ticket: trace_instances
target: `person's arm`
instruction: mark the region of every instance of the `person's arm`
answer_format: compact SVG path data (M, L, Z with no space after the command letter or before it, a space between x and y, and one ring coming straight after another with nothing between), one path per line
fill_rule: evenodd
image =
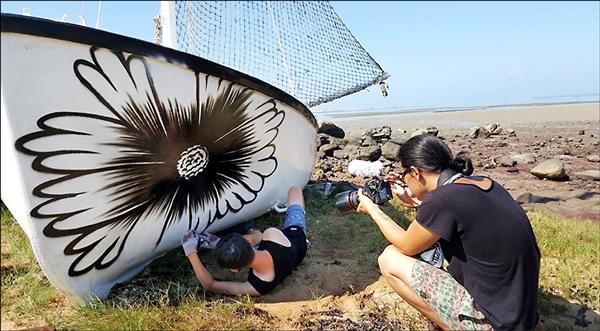
M258 245L263 239L263 233L260 231L256 229L250 229L247 234L243 235L244 238L248 241L251 246Z
M253 286L246 282L219 281L214 279L208 270L204 266L200 260L196 252L194 252L187 256L199 281L204 289L209 291L223 294L238 295L244 295L259 296L260 294L255 290Z
M359 190L359 196L360 202L356 211L369 214L386 239L401 252L406 255L413 256L425 250L438 241L440 237L434 234L416 222L412 222L406 231L380 209L380 207L374 203L367 197L362 194L362 190Z

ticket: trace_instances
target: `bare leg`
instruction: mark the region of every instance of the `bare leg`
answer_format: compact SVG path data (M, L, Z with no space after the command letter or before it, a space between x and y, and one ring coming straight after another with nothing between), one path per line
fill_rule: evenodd
M389 245L379 257L378 261L381 272L393 289L408 303L432 321L445 330L450 328L440 317L435 310L424 301L411 287L411 273L416 260L399 252L394 246Z
M299 187L295 186L292 186L288 191L288 206L295 204L299 205L304 208L304 200L302 191Z

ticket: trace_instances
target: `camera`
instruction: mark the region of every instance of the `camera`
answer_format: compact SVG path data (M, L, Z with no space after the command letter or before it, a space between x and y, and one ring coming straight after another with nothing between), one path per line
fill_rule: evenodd
M390 184L378 177L374 177L365 184L363 188L363 194L371 199L376 204L380 205L392 199ZM337 209L343 212L357 209L359 203L358 190L351 190L349 191L341 192L335 196L335 205Z

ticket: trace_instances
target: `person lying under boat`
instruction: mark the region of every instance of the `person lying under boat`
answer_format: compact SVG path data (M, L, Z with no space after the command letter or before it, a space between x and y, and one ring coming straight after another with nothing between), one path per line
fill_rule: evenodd
M182 238L182 247L192 266L195 273L203 288L209 291L223 294L259 296L267 293L272 290L288 276L297 265L301 263L306 254L308 248L307 233L303 195L300 187L291 187L288 191L288 207L281 229L271 227L262 232L254 230L244 235L236 233L231 233L219 239L212 235L199 234L193 230L189 232ZM223 281L215 280L202 263L197 253L198 243L205 247L214 247L217 263L224 268L228 268L233 272L238 272L241 268L250 267L247 282Z

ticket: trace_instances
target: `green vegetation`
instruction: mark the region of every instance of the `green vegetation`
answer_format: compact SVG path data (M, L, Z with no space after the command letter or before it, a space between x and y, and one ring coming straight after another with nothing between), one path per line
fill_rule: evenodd
M565 299L574 301L594 309L600 309L600 276L599 271L600 255L600 224L589 221L581 221L561 218L556 216L530 211L529 216L535 232L539 247L542 254L542 261L540 273L540 288L542 309L546 305L553 309L549 299L554 295Z
M190 266L179 249L153 262L143 273L127 284L118 285L106 300L93 300L86 304L68 300L49 283L35 260L28 239L2 203L1 210L1 313L3 321L10 321L18 327L32 327L50 324L59 329L176 329L262 329L275 327L269 315L256 307L252 298L233 298L205 293L194 278ZM600 230L598 223L570 219L534 212L529 212L543 258L540 280L540 301L542 315L560 313L562 309L557 300L576 302L592 309L600 309L600 277L598 273ZM353 213L342 215L333 209L333 200L310 199L306 200L311 242L337 248L336 252L342 252L339 258L353 259L356 263L349 266L359 272L377 273L377 256L387 243L370 219L364 215ZM409 212L408 216L391 206L386 206L386 212L405 227L415 212ZM257 220L260 227L278 226L282 220L280 215L267 214ZM314 300L320 299L316 294Z

